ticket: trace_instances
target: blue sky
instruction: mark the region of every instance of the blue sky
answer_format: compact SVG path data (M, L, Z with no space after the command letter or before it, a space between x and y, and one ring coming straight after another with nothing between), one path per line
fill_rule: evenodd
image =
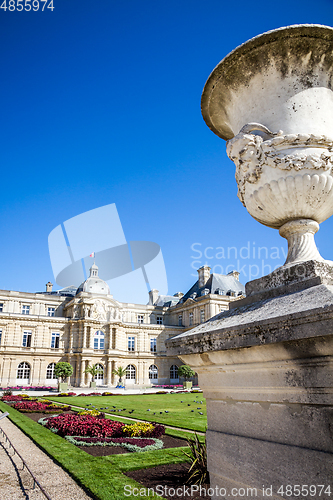
M200 102L202 89L211 71L227 53L253 36L278 27L300 23L333 24L333 1L329 0L308 1L250 2L147 0L54 0L54 10L22 12L0 11L1 73L0 112L1 132L1 237L0 288L27 291L43 290L47 281L54 281L48 251L47 235L60 223L83 212L111 203L116 204L127 240L147 240L160 244L164 256L170 293L187 290L195 280L195 268L207 263L217 272L225 271L228 266L240 268L242 282L268 272L270 268L283 263L286 243L275 230L264 227L251 218L238 199L233 164L226 156L225 143L210 131L201 117ZM331 219L322 224L316 239L321 254L326 258L332 257L331 247L333 223ZM267 247L261 253L258 258L258 247Z

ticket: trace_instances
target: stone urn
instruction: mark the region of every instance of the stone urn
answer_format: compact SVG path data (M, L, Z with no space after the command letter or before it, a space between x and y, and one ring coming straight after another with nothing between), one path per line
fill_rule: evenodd
M315 245L314 236L322 222L333 214L333 179L332 175L333 151L333 28L319 25L297 25L282 28L262 34L243 44L224 58L213 71L207 81L202 96L202 113L207 124L215 134L227 141L227 154L235 164L239 198L250 214L259 222L270 227L279 229L280 234L288 240L288 254L285 267L308 260L323 261Z

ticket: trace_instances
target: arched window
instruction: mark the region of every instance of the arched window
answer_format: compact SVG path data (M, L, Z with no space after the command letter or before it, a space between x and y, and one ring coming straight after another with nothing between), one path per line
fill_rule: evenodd
M150 365L149 368L149 379L158 379L158 369L156 365Z
M104 368L102 364L97 364L95 365L100 371L97 375L96 374L94 378L97 382L99 380L103 380L104 376Z
M47 366L46 375L46 379L55 379L57 378L55 374L54 375L55 363L51 363Z
M136 376L136 369L134 365L128 365L126 369L126 379L128 379L135 380Z
M18 365L17 372L17 379L26 379L26 380L30 378L30 365L26 362L22 362Z
M176 365L172 365L170 368L170 379L174 380L178 380L179 379L178 374L178 366Z
M94 339L94 348L95 350L99 350L104 349L104 332L100 330L99 330L95 332Z

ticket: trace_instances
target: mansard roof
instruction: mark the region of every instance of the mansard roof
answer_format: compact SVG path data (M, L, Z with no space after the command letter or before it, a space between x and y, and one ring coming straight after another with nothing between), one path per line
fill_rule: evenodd
M245 286L238 281L232 274L225 275L214 273L212 273L204 286L199 287L199 279L191 288L182 298L180 302L184 303L187 299L199 297L208 294L214 294L229 295L233 294L235 296L241 295L245 295Z

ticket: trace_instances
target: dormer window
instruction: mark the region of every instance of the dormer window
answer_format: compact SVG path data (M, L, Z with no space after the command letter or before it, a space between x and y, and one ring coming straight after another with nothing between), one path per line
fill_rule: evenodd
M210 289L206 288L201 291L201 296L203 296L208 295L210 291L208 290Z

